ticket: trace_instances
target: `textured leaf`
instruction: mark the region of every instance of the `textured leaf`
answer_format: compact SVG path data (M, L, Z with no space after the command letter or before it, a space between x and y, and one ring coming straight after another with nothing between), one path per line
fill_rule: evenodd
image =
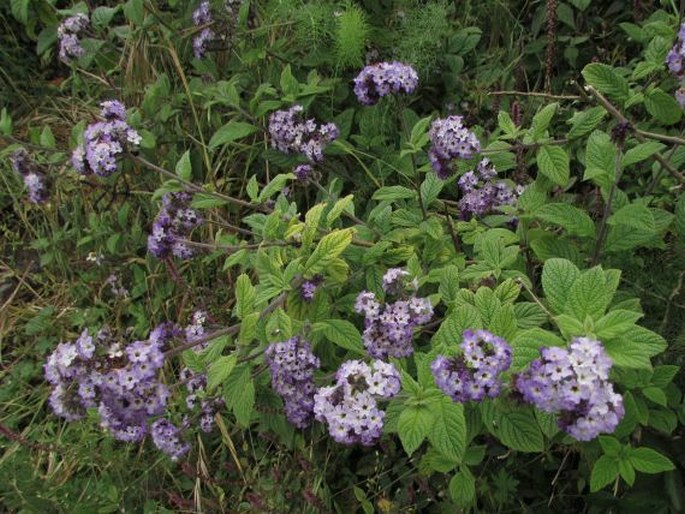
M258 131L258 127L249 123L236 121L230 121L216 131L210 140L209 145L210 150L247 136Z
M589 136L586 147L584 180L591 180L603 187L609 187L614 179L616 171L616 161L617 149L607 133L597 130Z
M285 173L283 174L278 174L263 188L258 197L258 202L263 202L267 200L276 193L281 192L288 182L295 179L295 175L292 173Z
M235 368L224 383L224 399L227 405L234 413L239 424L243 427L249 426L253 411L255 399L255 389L250 367L246 365L242 365Z
M421 444L427 436L430 429L431 421L431 414L427 406L410 406L404 409L401 414L398 421L398 433L404 449L408 456L411 456L414 452Z
M488 401L481 404L481 411L484 423L490 432L509 448L524 452L538 452L544 450L544 438L536 419L533 410L527 407L516 407L495 401Z
M337 345L345 349L352 351L361 355L365 354L361 336L357 328L350 322L346 320L330 319L331 320L320 321L313 324L312 329L314 333L320 333Z
M328 212L326 218L326 226L330 227L332 223L336 220L341 216L343 212L347 212L349 211L354 212L354 202L353 204L354 195L350 194L341 199L337 200L335 204L331 208Z
M591 492L597 492L615 480L619 473L618 466L618 458L602 455L595 463L591 473L590 482Z
M451 500L461 507L466 507L473 502L476 493L475 486L475 478L468 468L462 467L460 471L450 480L448 487Z
M400 199L407 199L416 197L416 193L414 190L407 188L403 186L386 186L379 189L374 193L372 198L376 200L381 200L392 201Z
M190 159L190 152L188 149L182 156L177 163L175 169L176 174L182 179L186 181L190 181L192 177L192 167Z
M621 166L626 167L644 160L661 151L665 148L665 144L655 141L650 141L645 143L639 144L627 151L623 157Z
M595 323L595 334L602 340L610 339L632 330L638 320L642 317L641 313L627 310L617 309L609 312Z
M638 203L632 203L624 206L610 216L607 222L610 225L624 225L628 227L642 231L651 232L655 232L656 227L654 217L651 211L643 205Z
M585 66L581 73L586 81L600 92L620 101L627 99L629 92L629 88L626 79L619 75L612 67L605 64L597 63L592 63Z
M563 312L571 286L580 277L580 271L570 260L553 258L546 261L543 268L542 279L542 284L548 304L553 312L559 313Z
M226 380L233 370L237 360L236 355L230 355L228 356L221 356L210 364L207 373L207 388L210 392L220 385Z
M675 124L682 118L682 109L680 105L674 97L659 88L656 88L645 95L645 107L650 114L660 122L667 125Z
M595 235L595 224L585 211L566 203L551 203L545 205L535 213L537 217L543 220L563 227L569 234L586 237L591 237Z
M255 308L256 291L249 278L246 274L241 274L236 281L235 291L236 295L236 303L234 309L235 314L240 319L244 319L249 314L253 312Z
M543 137L545 132L549 126L552 119L558 108L558 103L552 103L543 107L534 115L531 126L530 133L533 140L536 141Z
M568 139L575 139L586 135L593 131L602 120L606 114L605 108L597 106L576 113L568 122L571 126L571 127L567 135Z
M638 471L650 474L654 474L672 470L675 468L672 462L666 457L651 448L641 447L643 448L635 448L630 450L628 458L633 467Z
M462 405L452 402L447 396L442 396L430 404L430 411L433 417L432 422L428 436L430 442L434 448L447 457L460 462L463 455L466 444L466 425Z
M321 239L304 266L305 271L311 275L323 272L330 263L336 258L348 247L352 240L354 229L335 230L328 234Z
M605 275L600 267L595 267L582 273L569 289L564 312L573 316L578 320L583 321L589 316L594 319L602 317L613 297L613 290L608 287Z
M570 174L569 161L569 157L567 153L563 148L556 146L543 146L538 150L536 158L539 171L554 183L560 186L565 186L568 182Z

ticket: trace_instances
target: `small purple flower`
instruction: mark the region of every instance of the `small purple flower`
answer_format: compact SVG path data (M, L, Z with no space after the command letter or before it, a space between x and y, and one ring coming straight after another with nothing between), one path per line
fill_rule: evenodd
M204 28L200 33L200 34L193 39L193 51L196 58L201 59L205 56L208 49L208 45L216 36L213 30L209 28Z
M677 41L668 53L665 61L672 74L677 78L681 80L685 79L685 23L683 23L679 29Z
M153 442L158 449L169 456L171 460L175 461L182 457L188 452L190 448L189 444L181 441L180 431L177 427L167 420L162 418L157 420L151 425L150 430Z
M298 104L287 110L280 110L271 114L269 121L269 131L273 147L284 153L302 153L312 162L321 162L323 158L323 150L326 145L337 138L339 134L338 128L332 123L320 125L313 119L304 120L303 107Z
M44 174L40 171L38 166L31 158L27 151L23 148L19 148L10 155L10 161L13 169L17 174L21 175L25 186L27 188L29 199L32 203L41 203L45 201L50 197L47 188Z
M202 219L197 212L189 207L191 196L187 193L166 193L162 199L162 208L154 222L151 233L148 237L147 246L149 253L160 259L164 259L173 255L182 259L190 259L194 254L193 250L184 242L178 240L188 237L191 231L202 224Z
M271 344L265 351L265 361L270 367L272 379L272 388L283 398L286 417L290 423L299 428L304 428L310 425L313 415L315 386L313 379L314 371L320 367L320 361L311 351L310 345L296 336L284 342Z
M359 443L368 446L375 444L382 435L385 412L379 409L377 404L378 400L391 398L399 392L400 388L399 374L393 365L376 359L369 365L361 361L348 361L342 364L336 374L336 382L334 386L319 388L314 397L314 414L317 420L328 425L329 433L337 442L350 445Z
M428 153L429 159L439 178L446 179L453 173L452 166L452 160L457 159L468 160L481 151L480 143L474 133L463 125L463 117L454 115L444 119L438 119L432 122L429 134L432 145Z
M495 398L501 390L501 382L498 376L510 367L512 360L512 349L505 340L485 330L465 330L462 337L461 349L463 353L457 356L449 358L441 355L434 360L431 366L431 370L437 386L455 402L480 401L486 397Z
M373 105L377 103L381 97L402 92L409 94L414 92L418 84L418 76L415 70L411 66L396 62L382 62L371 65L365 67L354 80L354 91L360 103L367 105Z
M557 422L560 428L579 441L590 441L602 433L612 433L624 415L623 398L613 390L613 386L608 380L612 362L605 352L600 342L587 338L575 338L568 349L554 347L541 349L541 358L532 361L527 369L516 377L515 387L525 400L543 411L557 414Z
M308 164L300 164L293 169L293 172L298 180L302 183L307 183L310 176L312 172L312 166Z
M458 184L463 196L459 201L460 217L467 220L473 217L481 217L489 213L497 211L501 206L514 205L524 189L522 185L513 188L505 181L496 181L497 172L494 166L487 158L483 158L477 166L476 172L472 171L467 172L459 179Z
M61 61L68 64L73 59L77 59L81 57L85 54L85 50L81 45L79 38L83 32L87 29L89 22L88 16L82 13L79 13L64 20L59 26L57 31L60 43L59 57Z
M213 21L210 10L210 2L207 0L203 0L198 7L193 13L192 16L194 25L199 26L211 23Z

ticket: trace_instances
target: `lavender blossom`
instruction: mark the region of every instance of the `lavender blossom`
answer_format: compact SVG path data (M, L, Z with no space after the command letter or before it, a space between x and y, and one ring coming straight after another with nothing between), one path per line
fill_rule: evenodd
M451 358L440 355L432 362L431 369L437 386L455 402L480 401L487 397L494 398L499 394L502 385L498 376L510 367L512 360L512 349L505 340L485 330L465 330L463 334L463 340L461 344L462 354Z
M560 428L576 439L582 441L590 441L602 433L612 433L624 415L623 398L613 390L613 386L608 380L612 362L605 352L600 342L587 338L575 338L568 349L553 347L540 349L541 358L532 361L527 369L516 377L516 388L527 402L546 412L559 414L557 422Z
M288 110L280 110L271 114L269 121L269 130L272 140L272 146L282 152L287 153L302 153L312 162L321 162L323 158L323 150L326 145L337 138L339 134L338 128L332 123L320 125L313 119L304 119L302 105L296 105Z
M304 428L310 425L313 415L315 386L313 379L314 371L320 367L320 361L311 351L310 345L296 336L284 342L270 344L265 353L265 360L270 367L272 379L272 387L284 400L286 417L290 423L299 428Z
M470 159L481 150L480 143L474 133L468 130L463 124L463 116L450 116L445 119L437 119L432 123L429 134L432 145L428 153L429 159L439 178L446 179L453 173L452 164L453 159Z
M360 443L366 446L374 445L382 435L385 412L378 407L378 400L391 398L399 392L400 388L399 374L393 365L379 360L373 361L371 365L354 360L343 363L336 374L336 382L334 386L319 388L314 397L314 414L316 419L328 425L329 433L337 442L350 445Z
M413 353L413 332L415 327L428 323L433 316L433 308L428 298L420 298L413 295L383 305L378 301L373 293L363 291L358 295L355 307L356 312L365 315L365 329L362 336L365 347L371 356L380 359L391 357L407 357ZM397 295L403 293L407 286L406 279L408 273L398 268L393 268L386 273L383 280L386 293ZM416 283L410 282L415 291Z
M312 167L308 164L300 164L293 169L293 173L300 182L306 184L313 171Z
M411 66L396 62L382 62L365 67L354 80L354 91L360 103L367 105L373 105L377 103L381 97L402 92L409 94L413 93L418 85L418 76L415 70Z
M159 419L151 425L150 430L153 442L158 449L169 456L171 460L175 461L184 456L190 449L190 445L182 441L180 435L180 430L174 425L166 419Z
M93 173L106 178L118 170L118 157L123 154L125 150L137 148L141 141L141 137L138 132L126 123L126 113L125 108L121 102L114 100L101 102L102 109L101 114L107 121L90 124L84 132L84 144L77 147L72 154L71 164L77 172L86 175Z
M151 233L148 237L147 247L149 252L159 259L169 258L172 254L181 259L189 259L195 254L181 239L187 237L193 229L201 225L202 219L197 212L189 207L191 197L189 193L182 192L180 193L168 193L163 196L162 208L156 218Z
M463 195L459 202L460 216L467 220L473 217L480 217L495 211L504 205L514 205L523 191L522 187L513 188L505 181L496 181L497 172L494 166L487 158L483 158L477 166L476 172L472 171L467 172L459 179L458 183Z
M85 50L81 45L79 38L89 25L89 20L87 15L80 13L65 19L59 26L57 31L60 44L59 57L61 61L68 64L73 59L77 59L81 57L85 54Z
M685 23L683 23L679 29L677 41L668 53L665 61L669 69L674 76L682 81L685 80Z
M40 171L38 166L31 158L27 151L23 148L19 148L10 155L10 161L13 169L17 174L21 175L25 186L27 188L29 199L32 203L41 203L45 201L49 198L49 193L46 184L45 175Z

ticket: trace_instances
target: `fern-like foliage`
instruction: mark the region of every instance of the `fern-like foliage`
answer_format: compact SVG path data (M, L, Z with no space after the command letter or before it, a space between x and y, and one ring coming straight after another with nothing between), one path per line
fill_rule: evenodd
M333 42L336 25L336 20L334 14L336 10L336 6L330 2L322 1L320 2L312 2L302 5L297 11L295 15L296 22L295 35L295 39L298 45L308 51L325 48L330 48Z
M334 38L334 49L336 64L337 67L342 69L354 67L360 67L364 65L364 57L368 40L371 30L366 18L365 12L359 7L353 4L347 4L341 12L337 13L337 23Z

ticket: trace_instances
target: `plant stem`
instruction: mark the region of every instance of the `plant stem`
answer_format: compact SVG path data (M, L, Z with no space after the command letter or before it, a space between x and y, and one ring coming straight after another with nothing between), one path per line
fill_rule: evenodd
M616 155L615 162L615 179L611 187L605 206L600 224L600 227L591 261L591 266L594 266L598 264L601 254L602 249L608 230L608 219L611 214L612 201L622 173L622 167L621 163L622 159L622 144L621 144Z

